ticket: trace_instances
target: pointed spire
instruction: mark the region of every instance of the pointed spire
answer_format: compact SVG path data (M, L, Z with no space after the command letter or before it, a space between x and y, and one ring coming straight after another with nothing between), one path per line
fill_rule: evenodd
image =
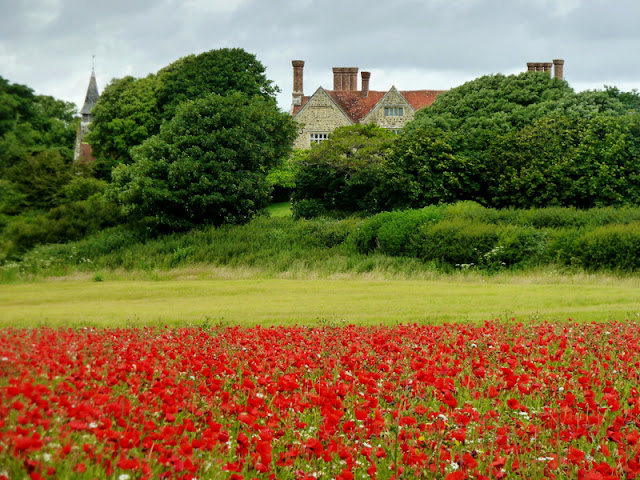
M90 115L91 111L98 101L99 96L95 74L93 66L89 84L86 95L84 104L80 112L83 115Z

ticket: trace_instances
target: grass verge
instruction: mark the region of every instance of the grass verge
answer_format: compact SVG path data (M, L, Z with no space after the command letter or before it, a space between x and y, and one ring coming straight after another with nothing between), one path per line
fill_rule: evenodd
M528 282L524 276L520 282L504 282L499 279L451 277L447 280L392 280L361 278L321 279L251 278L221 278L155 281L141 280L111 280L108 276L97 281L87 279L5 285L0 290L0 325L21 327L50 326L80 327L85 326L114 327L167 325L171 326L224 324L248 326L336 323L370 324L467 322L479 322L496 318L507 320L514 317L520 321L565 321L570 318L582 322L611 320L640 319L640 298L637 294L640 279L585 278L565 277L544 283Z

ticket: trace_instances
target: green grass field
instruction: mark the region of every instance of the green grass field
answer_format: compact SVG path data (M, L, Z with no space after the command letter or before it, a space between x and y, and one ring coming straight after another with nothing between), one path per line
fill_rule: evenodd
M375 324L476 321L516 318L521 321L565 321L570 318L577 321L594 321L640 319L640 278L617 279L610 277L563 277L555 279L542 279L534 276L510 277L454 277L437 280L390 280L355 277L339 279L308 279L260 278L243 278L175 279L157 281L119 279L96 282L89 279L35 282L0 286L0 325L24 327L47 326L98 326L102 327L160 325L216 324L221 323L244 326L337 323Z

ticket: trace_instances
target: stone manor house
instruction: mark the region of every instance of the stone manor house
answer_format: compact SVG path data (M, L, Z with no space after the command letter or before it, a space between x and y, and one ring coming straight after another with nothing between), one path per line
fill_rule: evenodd
M358 91L358 67L333 68L333 90L327 90L320 86L310 97L303 94L303 70L305 62L301 60L293 60L293 87L291 113L295 121L300 124L299 133L294 142L294 148L307 149L313 144L327 139L329 134L336 128L349 125L375 123L381 127L396 131L412 120L416 111L433 103L442 90L427 90L399 91L393 85L389 91L369 91L370 72L361 71L361 87ZM527 63L528 71L542 71L550 73L553 66L555 77L563 78L563 60L553 60L553 63Z
M396 131L401 128L414 117L415 111L432 104L438 94L443 91L432 90L398 91L394 85L389 91L374 91L369 89L370 72L361 71L361 87L358 91L358 67L333 68L333 90L327 90L320 86L310 97L303 94L303 75L304 61L295 59L292 63L293 69L293 89L291 113L294 119L301 126L298 136L294 142L294 148L308 149L312 144L327 139L329 134L336 128L360 123L362 124L375 123L381 127Z

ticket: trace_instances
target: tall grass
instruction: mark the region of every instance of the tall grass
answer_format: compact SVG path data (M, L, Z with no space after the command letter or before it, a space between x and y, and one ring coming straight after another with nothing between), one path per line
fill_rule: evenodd
M418 210L387 212L366 218L296 220L289 216L259 217L245 225L202 228L153 238L123 226L110 228L78 242L40 246L27 253L18 261L6 263L0 267L0 282L9 282L41 277L96 273L103 276L106 271L133 272L154 272L205 265L214 268L250 269L268 276L333 276L346 274L397 275L407 278L428 278L444 272L473 271L493 274L506 271L560 270L564 272L606 272L618 274L640 270L640 208L604 208L585 211L563 208L528 210L491 210L466 201L455 205L433 206Z

